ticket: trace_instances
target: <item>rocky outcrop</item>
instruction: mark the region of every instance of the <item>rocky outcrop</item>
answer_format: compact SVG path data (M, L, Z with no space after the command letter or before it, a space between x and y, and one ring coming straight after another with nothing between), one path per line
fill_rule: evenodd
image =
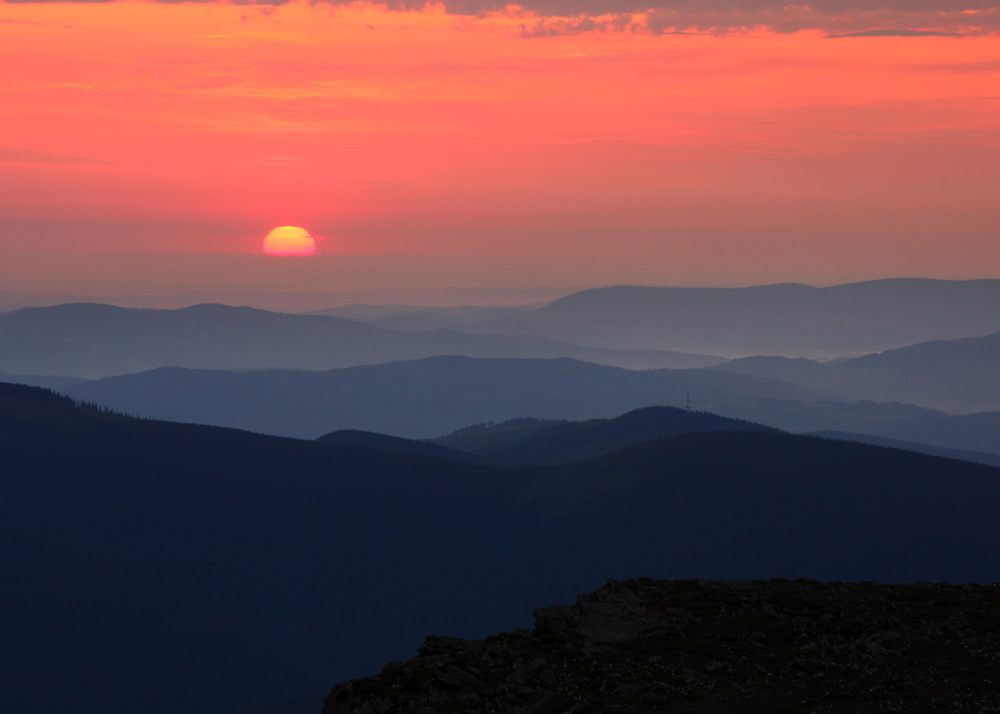
M692 621L693 615L683 608L672 607L664 603L655 590L638 586L634 582L624 583L610 581L605 587L593 593L578 596L574 606L557 606L535 609L535 627L544 632L568 634L575 633L597 643L610 643L630 640L640 636L673 631L682 631L682 627Z
M944 712L1000 712L1000 586L953 586L944 584L886 585L781 580L740 582L666 581L612 581L596 592L579 596L575 605L536 609L534 630L518 630L481 641L429 636L416 657L405 663L387 663L382 674L337 685L325 702L324 714L367 714L475 712L479 714L680 711L729 712L818 711L851 713L873 711Z

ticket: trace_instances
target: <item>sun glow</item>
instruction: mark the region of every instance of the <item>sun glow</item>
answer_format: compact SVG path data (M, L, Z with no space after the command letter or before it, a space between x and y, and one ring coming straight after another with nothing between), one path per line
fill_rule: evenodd
M316 245L313 237L303 228L291 226L283 226L273 229L265 238L263 244L263 251L270 255L309 255L314 253Z
M627 30L589 31L558 18L448 14L440 2L400 13L377 3L326 4L296 0L282 4L0 2L0 277L8 279L12 250L29 257L33 279L56 282L51 261L65 257L67 276L107 269L104 254L262 254L262 241L276 219L301 221L330 239L299 233L296 247L268 240L263 251L276 255L364 255L380 261L439 255L406 279L451 285L472 278L444 271L442 260L471 261L503 284L752 283L793 280L828 284L891 274L986 277L1000 259L995 227L1000 219L1000 35L843 37L849 18L815 30L676 34ZM351 273L360 285L383 278Z

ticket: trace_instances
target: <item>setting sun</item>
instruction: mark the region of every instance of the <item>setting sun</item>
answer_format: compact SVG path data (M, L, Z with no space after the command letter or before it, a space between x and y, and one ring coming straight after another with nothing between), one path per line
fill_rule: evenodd
M264 252L271 255L309 255L315 252L315 239L303 228L291 226L277 227L269 233L264 240L263 245Z

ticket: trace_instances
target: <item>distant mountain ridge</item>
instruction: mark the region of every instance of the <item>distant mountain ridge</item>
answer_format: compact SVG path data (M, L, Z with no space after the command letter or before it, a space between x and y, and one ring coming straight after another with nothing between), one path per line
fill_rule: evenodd
M440 357L319 372L284 370L249 372L167 369L66 385L59 390L74 397L129 413L185 422L235 427L266 433L312 439L335 430L358 430L416 439L435 438L474 424L532 417L547 421L613 418L640 407L684 405L689 393L694 409L797 433L838 431L969 451L1000 453L1000 410L960 416L909 404L857 400L764 376L731 373L728 369L631 371L570 360L534 360ZM755 358L726 365L751 364L785 362L781 358ZM831 368L806 360L794 361L808 369L826 370Z
M924 342L982 336L1000 332L1000 280L956 281L893 279L821 288L791 284L736 288L654 288L625 286L584 290L537 308L449 308L382 311L362 306L333 311L353 318L278 313L220 305L198 305L177 310L132 309L85 303L22 309L0 315L0 369L8 373L89 378L137 372L167 366L207 369L324 369L443 355L538 358L567 357L637 369L708 367L730 357L765 354L827 358L883 351Z
M59 376L48 376L25 374L11 374L6 372L0 371L0 382L42 387L56 390L86 381L85 379L73 377Z
M161 367L178 367L212 369L326 369L443 355L543 358L568 357L632 368L669 367L698 367L721 363L725 359L655 350L625 350L583 347L530 335L472 335L452 328L413 333L391 330L353 320L324 316L278 313L244 307L205 304L174 310L120 308L108 305L79 303L49 307L27 308L0 315L0 370L15 373L93 378L138 372Z
M765 398L736 399L721 398L697 402L699 409L731 417L749 420L797 434L836 431L968 451L1000 454L1000 411L985 412L959 416L917 406L892 402L880 403L864 400L854 401L800 401Z
M612 417L643 406L684 404L688 393L705 398L738 397L768 397L803 400L831 399L834 395L770 380L711 370L627 370L568 359L481 359L465 357L437 357L317 372L281 370L253 372L210 371L167 368L82 383L61 390L75 398L134 414L172 420L241 428L264 433L312 439L335 430L354 429L410 438L436 437L481 421L500 421L527 416L549 419L581 419Z
M851 397L883 402L894 401L960 413L1000 410L1000 333L950 340L936 340L841 361L828 365L809 360L759 356L736 360L714 367L719 370L776 379L816 389L830 390Z
M870 281L820 288L799 284L783 284L736 288L682 288L621 286L584 290L559 299L544 307L519 313L509 310L453 317L443 313L403 314L371 318L372 323L414 330L447 324L464 331L500 334L532 334L582 345L636 349L662 349L737 357L758 354L828 358L881 351L935 339L952 339L1000 332L1000 280L951 281L907 278Z

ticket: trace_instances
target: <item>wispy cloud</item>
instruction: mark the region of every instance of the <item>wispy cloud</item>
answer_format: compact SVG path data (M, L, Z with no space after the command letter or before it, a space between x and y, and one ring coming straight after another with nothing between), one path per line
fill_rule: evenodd
M937 31L931 31L900 29L873 29L863 31L840 34L835 34L827 35L825 39L876 37L958 37L963 36L967 33L952 33Z
M1000 60L991 60L987 61L958 63L942 63L918 65L908 65L903 68L909 71L920 72L936 72L965 74L970 73L995 73L1000 72Z
M84 157L61 155L38 152L7 150L0 150L0 163L7 164L63 165L75 165L104 164L109 162Z

